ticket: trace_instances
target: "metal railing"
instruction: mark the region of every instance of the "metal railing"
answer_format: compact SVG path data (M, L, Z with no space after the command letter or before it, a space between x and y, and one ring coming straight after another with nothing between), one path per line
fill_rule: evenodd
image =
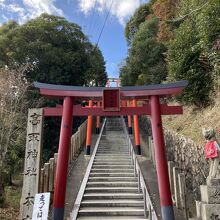
M138 189L140 193L142 190L144 197L144 212L146 218L147 216L149 220L159 220L159 219L153 206L148 190L146 186L144 178L140 168L136 154L135 154L133 145L127 130L125 122L123 118L124 117L121 117L122 119L123 128L126 136L126 140L129 148L129 153L131 157L132 163L134 166L134 175L138 177Z

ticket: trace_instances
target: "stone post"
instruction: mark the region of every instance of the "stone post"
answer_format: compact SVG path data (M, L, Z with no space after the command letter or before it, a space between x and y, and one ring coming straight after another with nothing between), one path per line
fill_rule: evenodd
M174 192L175 194L174 188L174 184L173 173L173 169L175 165L176 164L172 161L168 161L168 171L169 175L170 187L171 189L172 199L174 199Z
M197 216L200 215L202 220L208 220L212 219L216 220L220 219L220 179L213 178L212 180L211 178L208 184L209 185L201 185L200 188L201 194L201 198L200 209L198 208L196 209L201 211L201 213L197 213Z
M43 109L29 109L28 113L27 128L26 145L25 158L23 178L23 184L22 195L20 203L20 219L31 219L33 210L34 198L35 194L39 193L40 168L41 156L42 147L43 113Z
M180 171L180 169L176 167L173 167L173 178L174 182L173 180L174 187L175 203L175 204L177 208L181 208L180 196L180 192L178 179L178 175Z

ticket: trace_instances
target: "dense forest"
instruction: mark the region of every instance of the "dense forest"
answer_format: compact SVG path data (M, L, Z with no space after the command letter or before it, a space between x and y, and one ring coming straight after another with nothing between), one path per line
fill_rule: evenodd
M212 103L214 97L219 83L220 67L220 4L219 0L152 0L138 8L126 25L125 34L129 48L129 52L127 57L120 67L120 74L123 85L138 85L160 83L185 79L189 81L189 85L182 96L178 98L182 103L193 106L200 107L205 107Z
M22 25L20 25L14 21L10 21L4 24L0 28L0 127L0 207L7 205L5 193L6 186L13 185L13 178L23 170L27 114L28 108L55 105L53 100L48 101L38 95L38 93L32 86L33 81L38 81L46 83L51 83L69 85L92 86L102 86L106 84L107 78L107 74L105 70L105 62L101 52L97 46L90 43L88 39L77 24L71 23L66 20L62 17L54 16L43 13L40 17L33 19ZM44 152L43 156L45 160L53 153L57 151L58 135L60 124L60 119L46 119L45 122L44 132L47 137L44 142ZM74 125L77 126L76 119Z

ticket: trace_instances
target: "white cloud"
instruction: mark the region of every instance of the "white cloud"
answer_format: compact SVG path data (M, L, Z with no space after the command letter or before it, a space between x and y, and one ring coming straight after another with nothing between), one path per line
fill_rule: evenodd
M24 16L25 10L25 9L21 7L17 4L14 3L12 4L7 5L7 10L10 12L19 14L20 16Z
M14 15L18 17L18 21L19 23L23 23L28 20L36 17L43 13L45 13L63 16L63 11L55 6L54 3L55 0L22 0L23 5L18 5L15 1L11 3L6 3L8 2L4 0L0 0L0 9L6 13L11 16Z
M120 24L124 25L126 21L134 12L140 5L143 1L144 0L113 0L112 8L111 5L111 0L97 0L96 6L95 4L96 0L78 0L79 4L80 11L81 11L85 14L87 14L93 10L95 9L96 11L101 12L108 11L110 8L111 6L111 12L110 10L111 15L116 16ZM93 7L97 6L96 7L96 8Z
M23 3L27 11L30 18L33 18L38 16L42 13L54 14L58 15L63 16L63 12L62 10L57 8L54 4L54 0L23 0Z

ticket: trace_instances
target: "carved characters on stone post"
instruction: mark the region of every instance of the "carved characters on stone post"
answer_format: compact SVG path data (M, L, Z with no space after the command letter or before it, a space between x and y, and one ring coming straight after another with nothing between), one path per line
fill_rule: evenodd
M23 184L22 195L20 203L20 220L31 219L32 214L34 202L34 197L37 192L38 194L39 182L39 175L41 158L42 142L43 115L43 109L29 109L28 115L27 128L26 144L25 157L24 171L23 176Z

